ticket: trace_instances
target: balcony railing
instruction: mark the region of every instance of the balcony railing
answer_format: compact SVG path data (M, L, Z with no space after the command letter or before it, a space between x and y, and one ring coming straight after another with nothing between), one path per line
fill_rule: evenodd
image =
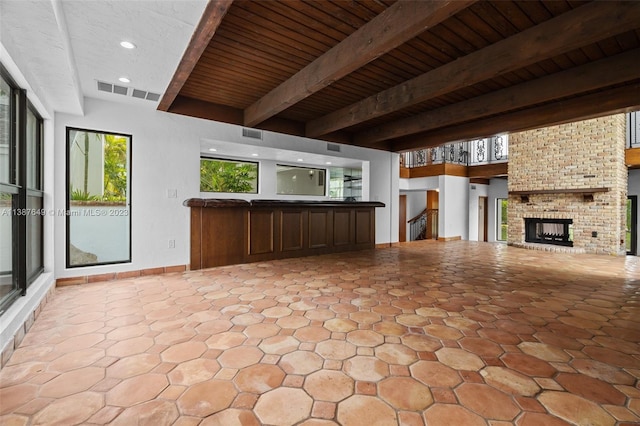
M403 153L400 156L401 167L411 168L444 163L465 165L469 166L504 162L508 162L508 134L487 138L455 143ZM640 148L640 110L626 114L626 148Z
M465 165L466 166L487 164L504 162L508 161L508 135L502 135L487 138L448 144L440 146L402 153L400 157L401 166L407 168L411 168L444 163Z

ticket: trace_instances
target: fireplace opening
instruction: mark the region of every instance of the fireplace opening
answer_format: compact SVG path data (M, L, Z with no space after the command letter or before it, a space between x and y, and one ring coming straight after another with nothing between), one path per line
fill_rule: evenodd
M573 247L573 219L552 219L530 218L525 218L525 241L533 243L552 244Z

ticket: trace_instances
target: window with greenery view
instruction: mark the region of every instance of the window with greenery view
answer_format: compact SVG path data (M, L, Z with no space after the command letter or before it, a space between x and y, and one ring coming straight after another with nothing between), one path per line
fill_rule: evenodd
M499 241L507 241L507 211L508 199L498 198L497 201L497 210L496 208L497 216L497 222L496 239Z
M130 190L130 167L131 135L67 128L67 159L68 163L67 188L67 267L131 262L131 213Z
M207 192L232 193L251 193L256 194L258 191L258 163L229 160L206 158L201 158L200 165L200 192Z

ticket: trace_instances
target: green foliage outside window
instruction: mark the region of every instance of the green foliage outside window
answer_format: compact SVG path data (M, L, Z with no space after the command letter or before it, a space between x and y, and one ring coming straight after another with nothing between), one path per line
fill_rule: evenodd
M71 194L71 199L75 201L97 201L121 204L125 204L127 195L127 150L128 138L116 135L106 134L99 135L104 140L103 149L104 158L103 167L103 180L104 184L102 194L100 195L93 194L88 190L89 170L90 143L89 132L84 132L84 137L80 139L85 143L76 142L76 145L81 148L80 152L83 154L84 184L82 188L74 188L72 184L70 188Z
M115 202L126 202L127 178L127 171L126 167L127 161L127 138L114 135L105 135L104 160L104 191L103 200Z
M201 159L200 166L200 192L245 193L257 193L258 164L256 163L206 159Z
M499 219L498 226L499 224L498 237L498 241L506 241L508 237L507 214L508 210L508 203L507 199L498 199L498 207L500 210L499 215Z

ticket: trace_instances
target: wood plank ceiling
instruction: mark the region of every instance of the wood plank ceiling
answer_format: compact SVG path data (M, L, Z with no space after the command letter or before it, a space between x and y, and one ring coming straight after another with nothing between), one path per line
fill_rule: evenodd
M174 76L159 106L160 110L307 137L386 150L401 151L539 127L614 113L640 109L640 1L502 1L318 0L211 0Z

